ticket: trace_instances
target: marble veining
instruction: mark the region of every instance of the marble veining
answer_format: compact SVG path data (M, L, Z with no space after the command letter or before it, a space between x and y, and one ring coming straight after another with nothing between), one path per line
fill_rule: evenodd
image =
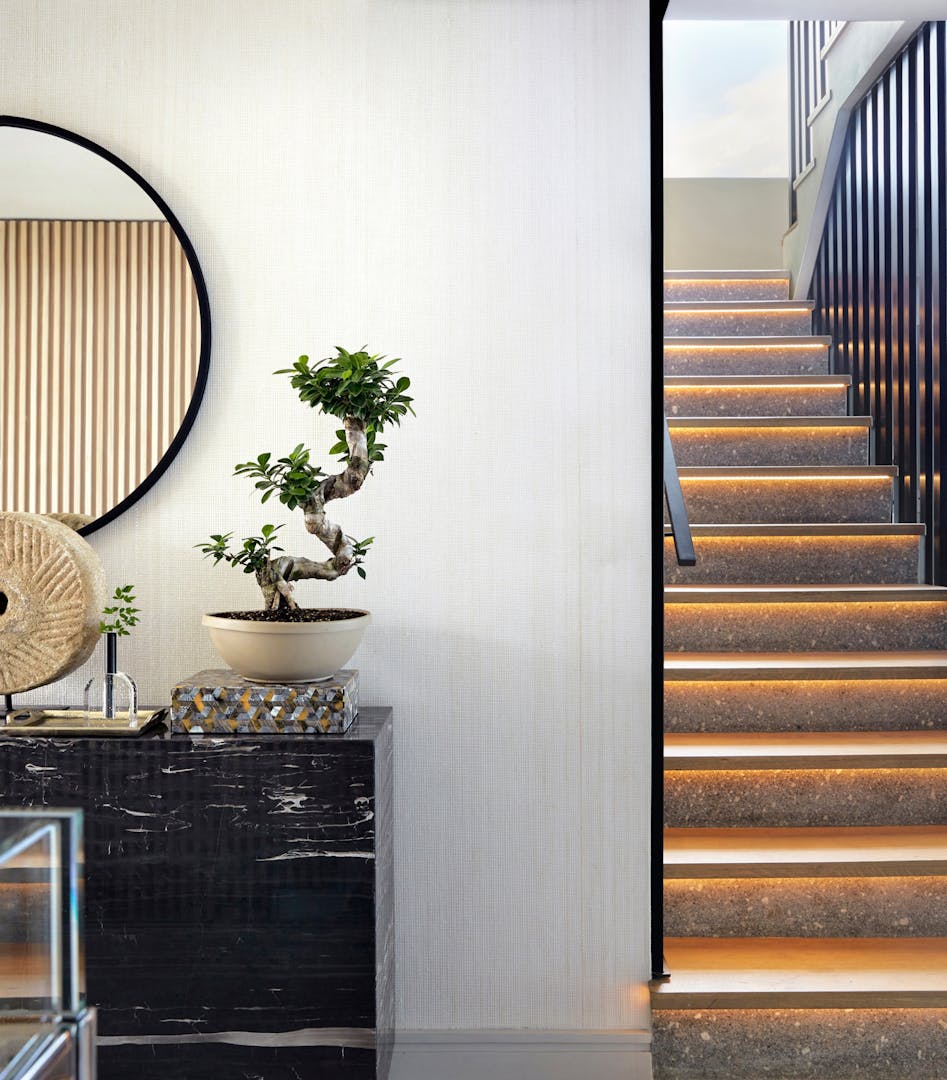
M190 1080L315 1077L367 1080L388 1075L393 1008L393 939L390 709L365 709L345 735L268 734L264 739L159 734L137 740L20 738L0 742L0 783L4 805L80 805L86 811L86 937L88 1000L99 1007L100 1080Z

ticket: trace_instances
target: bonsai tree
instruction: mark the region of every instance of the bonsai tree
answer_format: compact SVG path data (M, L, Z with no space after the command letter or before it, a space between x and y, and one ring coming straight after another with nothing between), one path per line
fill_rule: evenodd
M399 424L407 413L414 415L411 398L405 395L411 380L395 371L399 358L388 360L382 355L371 355L363 349L353 354L337 346L335 355L312 365L307 355L300 356L293 367L275 372L288 375L302 402L343 423L328 454L339 457L342 471L329 474L311 462L311 452L302 443L285 456L275 459L269 451L235 467L235 474L249 478L264 504L274 495L290 510L301 510L307 531L317 537L329 551L329 557L319 561L300 556L286 555L276 543L281 526L263 525L260 535L244 538L242 546L231 548L232 533L214 535L197 547L216 564L223 561L254 575L263 593L265 611L285 613L299 608L293 596L293 582L306 579L335 580L355 569L364 578L363 560L373 537L357 541L327 517L326 505L358 492L375 464L384 460L386 445L378 439L388 424Z

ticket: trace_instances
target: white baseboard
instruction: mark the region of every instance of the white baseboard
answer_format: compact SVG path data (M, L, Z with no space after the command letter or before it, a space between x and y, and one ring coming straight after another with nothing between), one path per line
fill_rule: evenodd
M407 1031L398 1033L390 1080L577 1080L651 1080L650 1033L645 1030L608 1031L460 1031Z

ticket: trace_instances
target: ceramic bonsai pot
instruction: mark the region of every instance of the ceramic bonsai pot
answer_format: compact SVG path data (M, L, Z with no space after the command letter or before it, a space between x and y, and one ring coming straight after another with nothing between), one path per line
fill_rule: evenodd
M354 654L371 619L369 611L347 609L301 609L292 621L264 620L265 612L227 612L203 615L203 623L208 629L214 649L234 671L252 681L272 683L316 682L330 679Z

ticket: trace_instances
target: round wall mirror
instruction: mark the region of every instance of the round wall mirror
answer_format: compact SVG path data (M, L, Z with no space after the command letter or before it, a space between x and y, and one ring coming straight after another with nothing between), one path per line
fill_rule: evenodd
M200 405L208 372L211 333L207 291L193 247L173 213L146 180L109 151L74 133L23 118L0 116L0 510L51 515L87 535L124 512L156 482L180 449Z

